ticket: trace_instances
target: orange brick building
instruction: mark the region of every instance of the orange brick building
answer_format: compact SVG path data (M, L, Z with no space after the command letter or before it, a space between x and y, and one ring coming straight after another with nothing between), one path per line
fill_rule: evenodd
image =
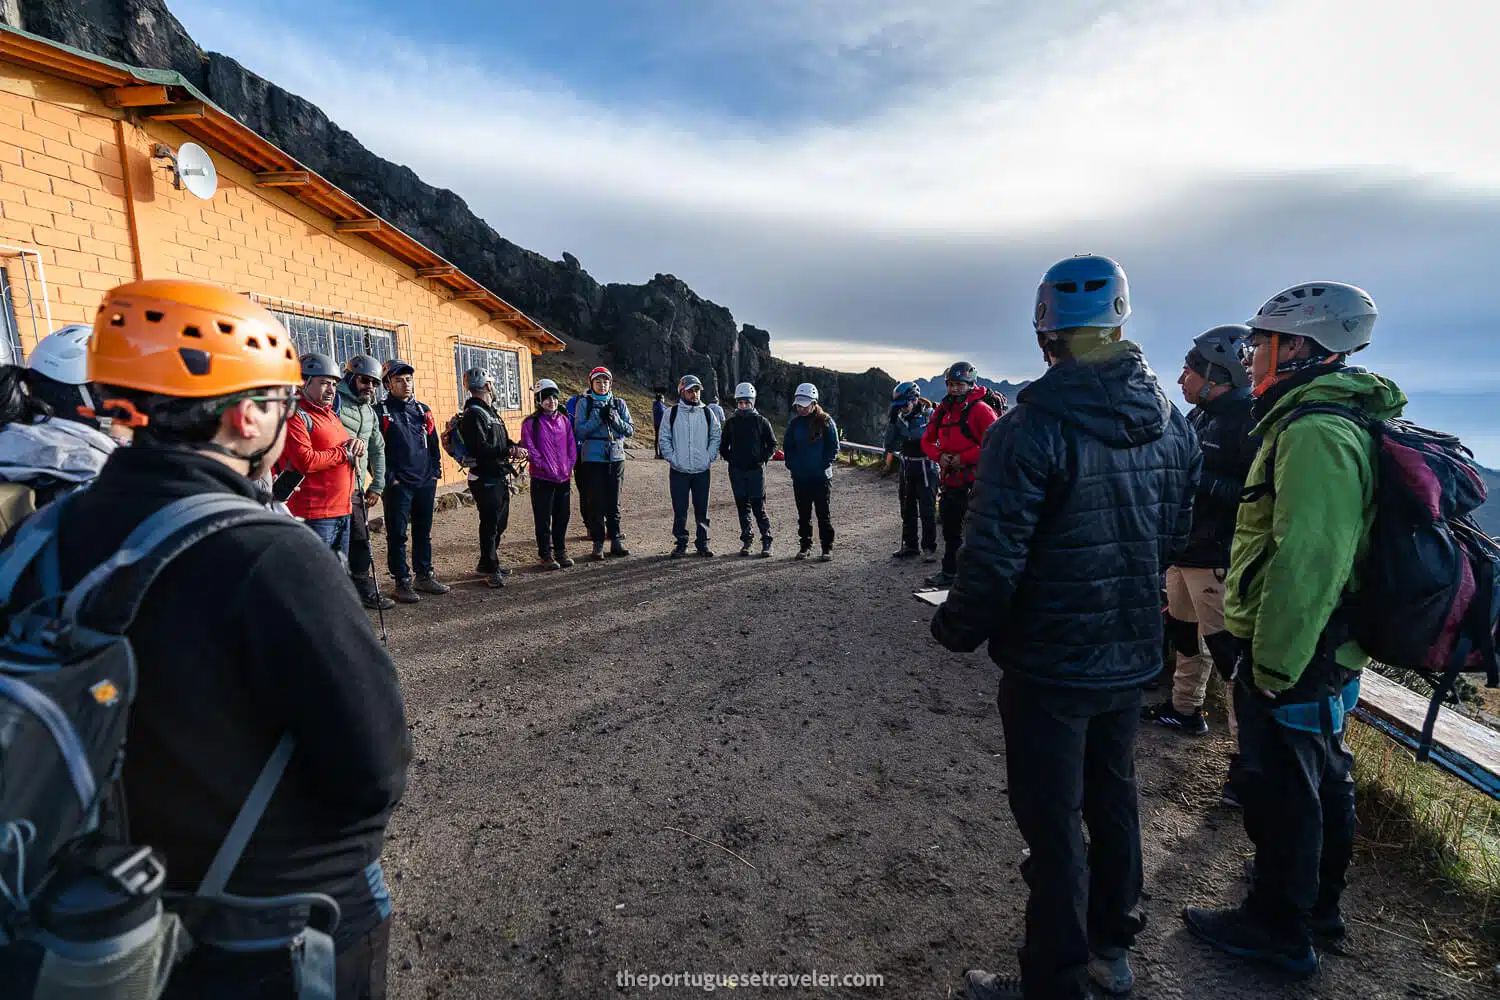
M0 361L19 362L41 336L67 323L91 323L103 291L134 278L184 277L211 281L248 294L279 314L301 350L323 350L342 362L355 353L403 357L416 367L418 396L442 417L460 406L459 371L470 366L489 367L496 375L498 406L515 434L533 382L531 355L564 348L563 342L493 293L214 106L175 73L125 67L0 25ZM211 198L200 198L179 185L174 156L189 141L208 151L219 179ZM444 481L459 481L462 473L444 457Z

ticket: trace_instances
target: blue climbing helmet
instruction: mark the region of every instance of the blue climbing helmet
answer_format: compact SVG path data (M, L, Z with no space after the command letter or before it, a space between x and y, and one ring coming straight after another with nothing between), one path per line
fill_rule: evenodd
M1052 266L1043 277L1037 291L1034 318L1035 331L1042 334L1080 327L1115 328L1123 324L1130 315L1129 293L1126 275L1122 267L1112 259L1100 255L1082 254L1060 261Z
M895 409L903 406L920 398L920 389L914 381L904 381L897 384L893 390L891 408Z

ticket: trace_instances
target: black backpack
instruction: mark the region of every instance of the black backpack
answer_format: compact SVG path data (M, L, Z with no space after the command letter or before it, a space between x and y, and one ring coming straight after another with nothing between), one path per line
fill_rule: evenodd
M1463 673L1484 673L1488 687L1500 687L1500 660L1497 656L1497 630L1500 626L1500 545L1481 530L1471 515L1486 499L1486 487L1470 452L1452 435L1423 428L1404 420L1379 420L1354 407L1319 401L1292 408L1281 426L1313 413L1335 414L1359 424L1373 435L1376 445L1375 517L1364 562L1358 569L1355 589L1346 594L1338 612L1353 638L1378 662L1418 672L1435 689L1420 737L1418 760L1427 758L1439 709ZM1280 433L1269 445L1266 482L1245 492L1248 501L1274 492L1273 476Z
M128 718L137 687L137 664L127 632L154 580L176 557L212 534L240 524L266 524L306 532L303 524L238 495L215 493L189 497L166 506L135 528L114 554L66 591L60 586L59 525L71 495L43 508L24 523L0 558L0 612L7 628L0 638L0 965L29 946L46 952L38 995L61 988L68 997L149 1000L161 994L172 968L197 941L242 951L291 949L302 998L332 997L337 903L320 893L261 900L232 896L223 891L295 749L290 733L282 737L250 791L198 889L190 894L163 894L166 865L148 846L131 844L120 786ZM13 603L16 583L31 570L44 597L23 607ZM315 911L327 917L317 929L308 925Z
M997 419L1004 415L1008 407L1008 401L1004 395L986 386L984 396L977 399L968 400L961 410L957 423L964 435L977 444L982 443L972 430L970 423L970 417L975 406L981 403L988 405L994 412Z

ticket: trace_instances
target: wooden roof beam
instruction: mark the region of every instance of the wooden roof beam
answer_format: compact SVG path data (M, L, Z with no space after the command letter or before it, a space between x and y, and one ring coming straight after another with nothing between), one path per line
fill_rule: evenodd
M380 219L372 217L349 220L339 220L335 222L335 232L376 232L382 230L382 224Z
M456 292L453 297L455 301L480 301L492 297L491 293L483 289L474 289Z
M448 276L456 274L458 270L456 266L450 265L436 265L438 266L418 267L415 274L419 278L434 278Z
M503 310L499 311L494 311L489 314L490 321L511 322L522 319L523 315L519 311L511 310Z
M155 121L169 121L198 120L207 117L208 113L207 107L203 101L186 101L171 104L147 107L143 108L144 115L147 119Z
M258 187L267 188L283 188L307 186L311 184L311 173L307 171L268 171L256 173L256 182Z
M100 92L102 99L107 106L114 108L157 107L167 106L172 103L166 85L143 85L106 88Z

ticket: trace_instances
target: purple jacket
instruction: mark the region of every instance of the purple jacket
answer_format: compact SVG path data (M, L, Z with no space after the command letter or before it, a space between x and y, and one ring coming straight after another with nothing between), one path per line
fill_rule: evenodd
M533 478L552 483L568 483L577 457L577 449L572 422L565 410L560 409L555 415L534 414L523 421L520 440L521 446L529 452L530 472Z

